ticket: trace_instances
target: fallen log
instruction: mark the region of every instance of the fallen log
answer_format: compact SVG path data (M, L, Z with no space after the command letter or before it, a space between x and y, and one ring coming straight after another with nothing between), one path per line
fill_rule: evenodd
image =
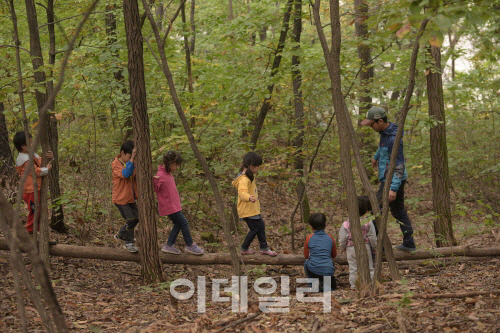
M86 246L81 246L62 244L58 244L49 247L49 254L52 256L119 261L131 261L140 262L140 256L129 252L125 249L104 247ZM457 256L479 257L494 256L500 256L500 247L474 248L459 246L434 249L427 251L419 250L411 253L400 251L394 251L396 261L409 260L416 260ZM229 253L206 253L200 256L186 254L176 255L160 253L160 260L165 264L209 265L232 265ZM286 254L280 254L276 257L272 257L265 255L256 254L254 255L246 255L241 257L242 262L247 265L303 265L305 259L302 255ZM347 265L346 255L338 255L334 260L335 263L342 265ZM5 238L0 238L0 250L9 250ZM24 252L24 247L20 244L20 250Z

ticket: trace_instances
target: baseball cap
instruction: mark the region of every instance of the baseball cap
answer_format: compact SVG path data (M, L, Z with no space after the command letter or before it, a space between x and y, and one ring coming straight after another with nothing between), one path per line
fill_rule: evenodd
M368 110L366 117L361 123L362 126L367 126L371 125L374 121L386 117L386 113L384 109L380 107L375 106L371 108Z

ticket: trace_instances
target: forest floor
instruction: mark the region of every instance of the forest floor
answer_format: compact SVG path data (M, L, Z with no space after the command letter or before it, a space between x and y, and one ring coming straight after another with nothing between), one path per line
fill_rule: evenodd
M500 258L484 258L472 261L458 259L397 262L404 279L400 282L390 281L386 265L383 271L384 280L379 295L360 298L357 292L349 289L347 266L336 265L338 290L332 292L331 312L324 312L322 302L302 302L296 298L296 278L305 277L302 266L242 266L248 278L248 311L241 313L231 312L231 302L212 302L212 279L231 279L232 269L228 266L163 265L167 283L145 286L140 277L140 265L135 263L51 257L51 276L57 297L65 315L70 331L81 332L215 332L242 318L256 316L234 327L226 328L224 332L405 332L500 332L500 295L491 295L462 298L444 298L430 299L418 298L419 294L436 293L442 294L500 289ZM297 250L291 251L290 237L282 226L289 223L294 198L279 193L262 180L259 187L262 206L267 228L268 241L272 248L280 253L302 254L303 230L298 234ZM428 214L432 208L430 185L410 184L407 189L409 215L416 231L415 240L420 249L431 248L432 223ZM0 251L0 332L17 332L20 328L8 252ZM471 218L478 204L471 201L464 204L471 213L454 222L456 238L461 245L482 246L498 245L494 224L486 225L480 218ZM272 296L280 296L282 274L290 276L289 306L284 307L284 313L260 313L258 296L252 285L258 277L275 277L278 287ZM115 220L103 224L84 239L72 232L67 235L51 233L51 238L67 244L119 247L112 237L121 223L117 215ZM196 284L197 276L206 276L206 313L197 313L197 292L188 300L177 300L170 295L169 282L183 277ZM199 237L207 228L203 221L197 221L191 224L194 239L209 252L225 252L222 231L215 238L221 245L206 245ZM44 331L40 318L24 291L30 333ZM326 231L333 235L338 234L335 226L340 224L346 214L340 210L327 216L335 216ZM391 221L389 231L393 245L397 245L401 238L399 227ZM164 221L159 224L159 239L165 240L171 226ZM183 241L180 235L176 244L183 250Z

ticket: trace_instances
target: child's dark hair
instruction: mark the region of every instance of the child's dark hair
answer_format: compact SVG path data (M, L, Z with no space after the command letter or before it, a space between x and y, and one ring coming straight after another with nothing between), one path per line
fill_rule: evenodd
M371 203L369 197L365 195L366 196L359 196L357 197L358 201L359 215L360 217L364 215L369 211L371 211L372 208Z
M254 176L252 172L249 168L249 166L254 166L254 167L263 165L262 164L262 160L261 156L254 152L250 152L246 154L245 154L243 158L243 162L241 167L240 168L240 172L242 172L246 167L246 170L245 175L252 181L254 180Z
M314 230L324 230L326 226L326 216L322 213L315 213L310 216L309 223L313 229Z
M170 172L171 171L170 166L173 163L180 165L182 162L182 158L180 154L172 150L166 152L163 158L163 163L165 167L166 171Z
M25 131L19 131L14 135L13 142L16 149L20 152L22 152L22 146L27 146ZM30 138L32 137L30 133Z
M134 148L134 142L133 140L129 140L125 142L121 145L120 152L123 151L125 155L126 154L132 154L132 152Z

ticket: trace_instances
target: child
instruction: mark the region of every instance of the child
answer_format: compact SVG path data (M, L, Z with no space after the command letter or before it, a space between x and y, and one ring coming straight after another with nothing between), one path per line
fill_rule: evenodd
M136 202L137 196L137 185L135 175L135 163L136 151L133 140L128 140L120 147L120 155L117 155L111 164L113 177L112 200L120 212L125 221L125 223L114 237L117 240L121 240L125 243L124 247L131 253L139 252L134 243L134 229L139 222L138 215L138 210Z
M33 232L33 227L35 212L34 184L32 176L32 170L26 170L29 162L29 156L28 154L29 150L24 130L15 134L13 141L15 147L19 153L16 162L16 168L21 177L23 176L24 172L28 172L26 180L24 184L22 197L28 206L29 213L26 225L27 230L31 235ZM48 162L47 167L41 167L41 158L35 152L34 157L34 167L36 175L38 195L38 202L40 199L40 193L42 177L47 175L52 166L52 161ZM49 159L53 159L53 154L50 150L45 156Z
M180 199L174 178L172 175L182 162L181 154L169 150L163 157L163 165L158 166L158 171L154 179L154 189L157 194L158 200L159 216L169 216L174 225L166 243L160 251L178 255L182 252L174 246L177 236L181 230L186 244L185 251L195 255L202 255L204 250L194 243L190 233L187 220L183 214Z
M328 276L331 277L331 290L336 290L336 281L334 275L334 266L332 260L337 254L336 245L333 237L324 231L326 224L326 218L324 214L320 213L315 213L310 216L309 223L313 229L313 233L307 236L304 245L304 255L306 259L304 266L305 273L308 278L319 278L319 290L320 292L324 290L324 277ZM327 286L326 291L330 291Z
M342 223L339 233L339 247L345 249L349 266L349 280L352 290L356 289L356 279L357 269L356 256L351 234L349 220ZM371 278L373 278L374 272L373 259L371 253L372 249L376 248L377 241L374 223L366 219L361 220L362 225L364 220L365 224L361 226L366 248L368 252L369 265ZM371 206L369 198L366 196L358 196L359 216L361 217L371 210Z
M244 220L250 229L241 247L241 255L252 254L256 253L249 248L253 240L257 235L260 245L260 254L274 256L278 254L269 248L266 240L265 225L260 212L260 203L258 199L256 184L254 177L257 173L259 168L262 164L262 158L254 152L250 152L244 155L242 165L236 179L231 184L237 189L238 195L238 200L237 209L239 218Z

